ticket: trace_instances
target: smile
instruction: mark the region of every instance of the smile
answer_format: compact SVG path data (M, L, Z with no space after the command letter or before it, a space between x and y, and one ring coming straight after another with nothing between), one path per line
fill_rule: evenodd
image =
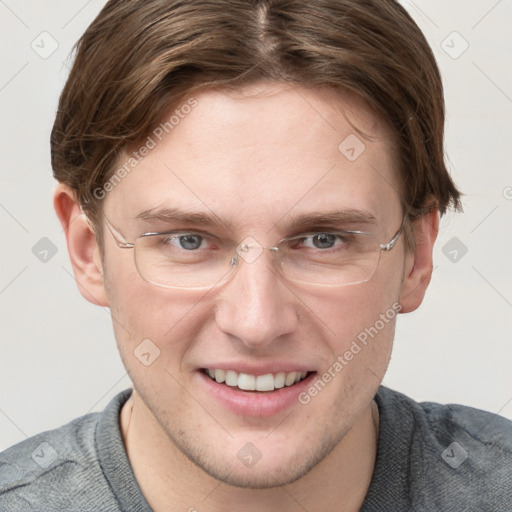
M236 387L244 391L252 391L267 392L286 387L291 387L307 377L308 373L304 371L280 372L274 374L270 373L258 376L245 373L239 373L233 370L213 369L203 369L204 373L219 384L224 384L231 387Z

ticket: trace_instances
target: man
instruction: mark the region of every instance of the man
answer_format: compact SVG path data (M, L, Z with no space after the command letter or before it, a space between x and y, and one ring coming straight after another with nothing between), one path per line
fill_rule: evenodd
M52 162L56 179L55 208L66 234L70 257L81 293L88 301L110 308L118 349L135 387L117 396L101 414L91 414L18 444L0 455L0 506L6 510L253 511L512 510L512 424L503 418L462 406L417 403L403 395L380 386L389 360L397 315L418 309L429 282L439 217L449 206L460 207L459 194L442 160L444 112L440 76L432 54L421 32L401 6L390 0L259 1L237 0L213 1L113 0L108 3L79 42L75 63L62 94L52 136ZM55 454L51 463L41 468L30 455L38 446Z

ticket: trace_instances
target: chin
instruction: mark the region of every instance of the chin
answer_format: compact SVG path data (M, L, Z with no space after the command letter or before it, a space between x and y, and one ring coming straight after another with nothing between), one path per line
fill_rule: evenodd
M345 432L324 432L322 436L315 433L314 438L304 439L298 439L294 442L290 442L290 435L285 436L277 442L270 442L264 438L259 440L255 440L255 444L233 440L226 445L217 444L213 445L204 438L202 444L198 437L182 432L178 439L167 429L167 435L178 449L197 467L216 480L234 487L252 489L268 489L288 485L300 479L310 472L332 452L344 436ZM256 446L260 447L261 451Z
M277 461L270 466L260 461L255 466L247 468L242 466L237 460L235 464L225 461L217 464L212 461L198 461L189 457L189 459L210 476L218 481L230 486L249 489L268 489L285 486L298 480L311 471L319 461L306 460L299 466L296 462L292 463L288 461Z

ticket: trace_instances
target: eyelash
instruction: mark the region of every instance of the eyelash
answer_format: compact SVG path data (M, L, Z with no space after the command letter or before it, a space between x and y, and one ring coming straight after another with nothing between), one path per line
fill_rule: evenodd
M337 241L348 243L350 241L348 234L344 237L339 233L340 230L320 230L316 231L310 231L303 234L292 235L294 236L288 243L299 245L314 237L322 234L333 235L336 237L335 243ZM173 240L188 236L197 236L202 238L202 242L218 238L213 235L207 233L195 231L174 231L170 232L159 233L162 238L158 242L163 245L167 244Z

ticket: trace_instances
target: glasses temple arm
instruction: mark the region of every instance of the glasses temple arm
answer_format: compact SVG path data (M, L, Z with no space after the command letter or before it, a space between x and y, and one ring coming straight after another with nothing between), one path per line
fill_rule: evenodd
M126 241L122 235L110 222L107 218L108 217L104 216L105 222L109 230L117 245L121 248L132 248L134 247L134 243L130 243Z
M408 216L404 215L401 225L399 229L389 242L385 244L380 244L380 248L385 251L389 251L395 246L398 241L398 240L404 229L407 217Z

